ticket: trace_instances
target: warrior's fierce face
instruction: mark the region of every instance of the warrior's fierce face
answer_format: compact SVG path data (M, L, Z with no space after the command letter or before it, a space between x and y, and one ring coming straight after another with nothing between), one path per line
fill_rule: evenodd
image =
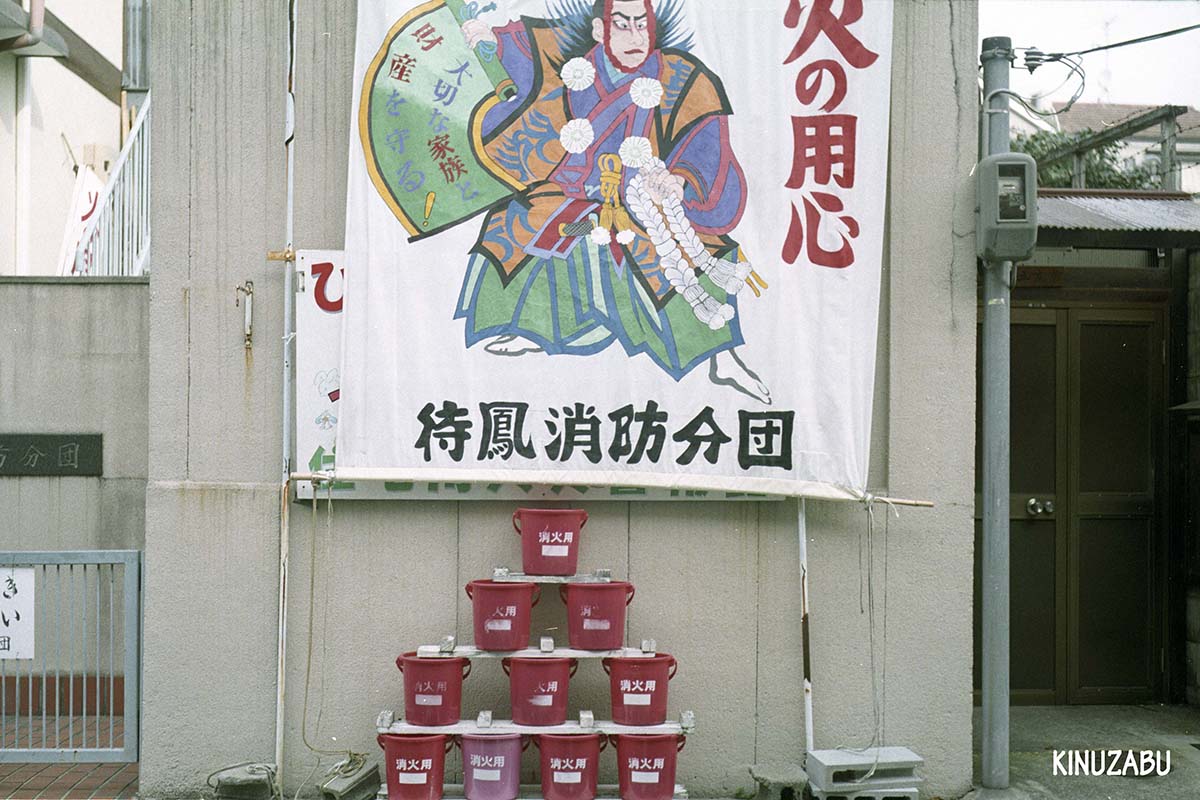
M603 45L611 62L624 72L634 72L648 59L655 47L656 30L654 13L651 0L603 0L603 12L593 19L593 39ZM601 3L597 2L598 12Z

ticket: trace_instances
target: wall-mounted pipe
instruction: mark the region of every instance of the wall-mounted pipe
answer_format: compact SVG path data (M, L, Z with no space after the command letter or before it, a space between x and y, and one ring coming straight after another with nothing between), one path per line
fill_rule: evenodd
M16 50L34 46L41 43L45 24L45 0L30 0L29 22L27 32L17 37L0 43L0 52Z

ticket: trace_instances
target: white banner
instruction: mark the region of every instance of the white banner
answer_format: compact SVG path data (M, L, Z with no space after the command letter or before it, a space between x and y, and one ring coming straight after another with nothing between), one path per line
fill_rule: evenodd
M736 0L514 0L499 2L360 0L345 253L346 271L336 470L339 479L623 485L854 498L866 485L881 267L889 121L891 3L854 0L792 0L765 11Z
M26 660L35 658L35 570L31 568L16 568L10 567L0 570L0 660Z

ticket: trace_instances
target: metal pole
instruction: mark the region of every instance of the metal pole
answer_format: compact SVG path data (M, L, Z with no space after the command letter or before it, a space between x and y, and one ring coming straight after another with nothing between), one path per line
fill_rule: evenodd
M813 702L811 668L811 654L809 630L809 595L806 517L806 502L801 497L798 501L798 532L801 593L801 626L803 657L803 692L805 723L805 756L814 750Z
M982 359L982 482L983 504L982 603L982 783L985 789L1007 789L1009 785L1009 688L1010 646L1009 585L1010 369L1010 313L1012 262L985 263ZM1001 90L1008 90L1012 51L1009 37L984 38L980 57L983 67L985 107L983 124L987 127L987 155L1009 152L1009 99Z

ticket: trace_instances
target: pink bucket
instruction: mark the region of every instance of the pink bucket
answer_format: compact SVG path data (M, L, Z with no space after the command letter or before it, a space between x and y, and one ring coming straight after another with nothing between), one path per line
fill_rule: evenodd
M599 734L580 735L538 735L535 740L540 751L541 781L544 800L593 800L597 791L599 754L609 743Z
M557 658L505 658L502 663L504 671L510 675L510 693L513 721L518 724L538 726L562 724L566 721L570 679L579 667L576 659Z
M667 715L669 681L675 676L678 666L676 659L666 653L646 658L607 658L602 661L603 667L610 677L612 720L617 723L627 725L657 725L665 722Z
M518 508L512 518L514 528L522 540L523 571L530 575L571 576L577 573L581 530L588 520L588 512L578 509L550 509Z
M377 742L383 748L388 800L440 800L443 796L445 755L453 746L453 739L447 735L411 736L384 734L377 737Z
M505 583L487 580L470 582L466 587L466 592L473 602L475 645L484 651L513 651L523 649L529 646L532 607L540 600L540 588L534 583Z
M614 737L617 753L620 797L624 800L672 800L675 792L677 753L682 750L686 742L684 735L663 734L659 735L618 735Z
M614 650L624 646L626 614L626 607L634 598L635 590L633 585L626 582L615 581L610 583L582 584L567 584L560 587L560 594L567 607L569 645L573 648L585 650Z
M529 746L528 738L523 743L520 734L494 736L466 735L459 737L459 745L462 751L465 793L467 800L516 800L520 787L521 753Z

